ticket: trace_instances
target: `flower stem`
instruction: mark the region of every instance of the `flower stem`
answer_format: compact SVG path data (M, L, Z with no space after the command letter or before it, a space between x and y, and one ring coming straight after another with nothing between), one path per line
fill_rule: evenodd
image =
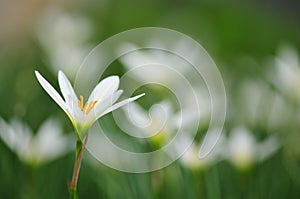
M86 144L87 144L88 138L88 132L85 139L83 144L81 140L78 136L77 138L76 147L76 157L74 167L73 175L71 183L69 184L69 188L71 199L78 199L77 190L77 186L79 173L81 165L82 159Z

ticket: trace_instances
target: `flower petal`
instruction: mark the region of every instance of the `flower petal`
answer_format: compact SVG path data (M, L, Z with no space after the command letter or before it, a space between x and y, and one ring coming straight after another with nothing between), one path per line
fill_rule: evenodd
M13 151L15 147L15 137L16 139L15 132L13 131L9 132L9 127L6 123L1 117L0 120L0 137L6 145L12 149Z
M88 102L90 102L94 100L96 100L100 101L109 96L110 96L118 89L119 85L119 77L117 76L111 76L104 79L95 87L90 96L88 100Z
M35 74L39 82L44 89L57 104L70 116L69 111L68 113L67 108L66 104L62 98L59 94L51 85L38 71L35 71Z
M137 96L130 98L124 100L115 104L104 111L97 119L108 113L113 111L131 102L136 100L141 97L145 95L145 93L144 93L142 94L141 94Z
M141 107L141 106L136 103L130 103L129 105L124 107L123 109L127 118L130 122L136 126L141 127L139 128L144 128L150 125L151 121L151 119L149 116L148 112Z
M71 150L73 145L71 143L75 140L68 136L69 135L64 135L60 126L57 120L53 118L49 118L42 124L38 131L38 132L33 140L33 142L32 146L36 155L37 160L41 161L45 161L53 159ZM71 138L69 139L66 138Z
M58 80L61 92L65 100L66 104L67 107L69 112L73 115L74 115L73 110L79 109L77 103L78 99L75 93L71 84L63 72L60 70L58 73Z
M119 98L123 92L123 90L119 90L113 94L102 101L98 102L94 108L88 115L85 122L89 124L97 120L103 112L115 103Z

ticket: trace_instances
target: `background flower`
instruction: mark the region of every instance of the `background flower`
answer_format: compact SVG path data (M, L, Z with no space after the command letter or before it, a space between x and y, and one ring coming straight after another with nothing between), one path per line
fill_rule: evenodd
M241 169L246 169L257 161L263 161L274 153L279 149L280 145L278 140L275 136L267 138L267 139L259 143L252 134L246 127L242 126L238 126L233 129L228 140L228 151L227 158L237 167Z
M18 119L13 119L8 125L2 118L0 121L0 135L2 139L9 148L25 163L31 165L41 165L60 157L71 151L73 147L75 140L73 136L63 134L61 127L56 119L52 118L49 118L42 124L36 134L25 124Z
M37 31L37 36L45 52L47 53L50 64L50 69L55 75L59 70L63 70L67 75L73 79L76 75L82 61L92 48L89 44L92 32L92 26L90 21L83 16L75 14L67 13L60 9L53 7L49 7L43 14L40 18L38 22Z

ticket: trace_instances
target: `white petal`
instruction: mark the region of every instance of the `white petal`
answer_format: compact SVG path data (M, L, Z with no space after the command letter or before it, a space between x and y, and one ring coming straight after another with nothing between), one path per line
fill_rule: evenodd
M261 143L257 144L256 148L256 152L257 158L258 160L262 161L266 159L273 154L279 149L280 145L278 138L275 136L271 136Z
M18 119L17 118L13 118L10 123L10 127L11 131L13 131L16 137L14 142L16 150L20 150L18 151L22 152L22 150L29 150L26 148L30 148L30 144L32 139L33 133L30 127L29 126Z
M20 159L25 160L27 159L30 146L31 145L32 133L28 126L24 124L19 120L14 118L10 123L11 124L6 124L4 123L6 122L2 121L5 126L0 126L1 133L4 137L3 138L8 147L17 154L20 158Z
M82 111L78 106L78 101L70 96L71 95L67 95L67 100L65 100L69 103L66 103L67 108L69 113L70 113L71 117L70 119L73 121L83 121L84 117L85 119L85 115Z
M141 128L145 128L149 126L151 123L151 119L148 114L148 112L144 110L141 106L136 103L131 103L127 106L125 106L123 110L124 110L125 114L128 119L132 124Z
M47 120L41 125L41 126L35 138L34 139L33 148L34 146L34 153L36 154L36 158L40 161L44 161L53 159L71 150L71 141L74 141L72 140L67 140L67 136L62 134L62 131L59 124L57 120L51 118Z
M69 109L69 111L74 109L74 108L78 107L77 105L77 101L78 99L75 93L71 84L65 75L62 71L59 71L58 74L58 80L61 92L65 100L66 104Z
M69 115L68 111L67 110L66 104L62 98L58 93L51 85L48 81L43 78L38 71L35 71L35 74L39 82L44 89L57 104Z
M88 115L85 123L91 123L97 120L103 112L115 103L119 98L123 92L123 90L119 90L113 94L102 101L98 102L94 108Z
M149 112L151 116L152 120L154 120L153 122L157 123L157 125L161 125L164 126L168 120L173 119L174 115L174 111L170 102L168 101L163 101L157 104L152 105L149 111Z
M5 144L13 150L14 150L15 144L14 145L15 141L15 137L16 139L15 132L13 131L9 131L9 127L6 123L1 117L0 119L0 136L2 140L3 140Z
M123 101L117 103L110 107L101 114L97 119L108 113L113 111L131 102L136 100L141 97L145 95L145 93L141 94L137 96L123 100Z
M256 147L256 143L255 139L252 134L246 127L242 126L239 126L234 128L232 134L230 135L230 139L228 145L230 153L230 157L234 164L235 164L240 167L240 166L243 167L251 163L255 157L254 158Z
M119 85L119 77L117 76L111 76L104 79L95 87L90 96L88 100L88 102L90 102L94 100L97 100L101 102L101 100L102 100L108 96L110 96L118 89Z

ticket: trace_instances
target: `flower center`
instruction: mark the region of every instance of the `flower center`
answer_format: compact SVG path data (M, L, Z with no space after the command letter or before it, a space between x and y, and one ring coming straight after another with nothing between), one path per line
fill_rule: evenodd
M80 96L80 99L78 101L78 106L81 110L81 111L87 115L90 113L90 112L95 106L98 102L98 100L94 100L88 103L87 101L84 105L84 100L83 96Z

